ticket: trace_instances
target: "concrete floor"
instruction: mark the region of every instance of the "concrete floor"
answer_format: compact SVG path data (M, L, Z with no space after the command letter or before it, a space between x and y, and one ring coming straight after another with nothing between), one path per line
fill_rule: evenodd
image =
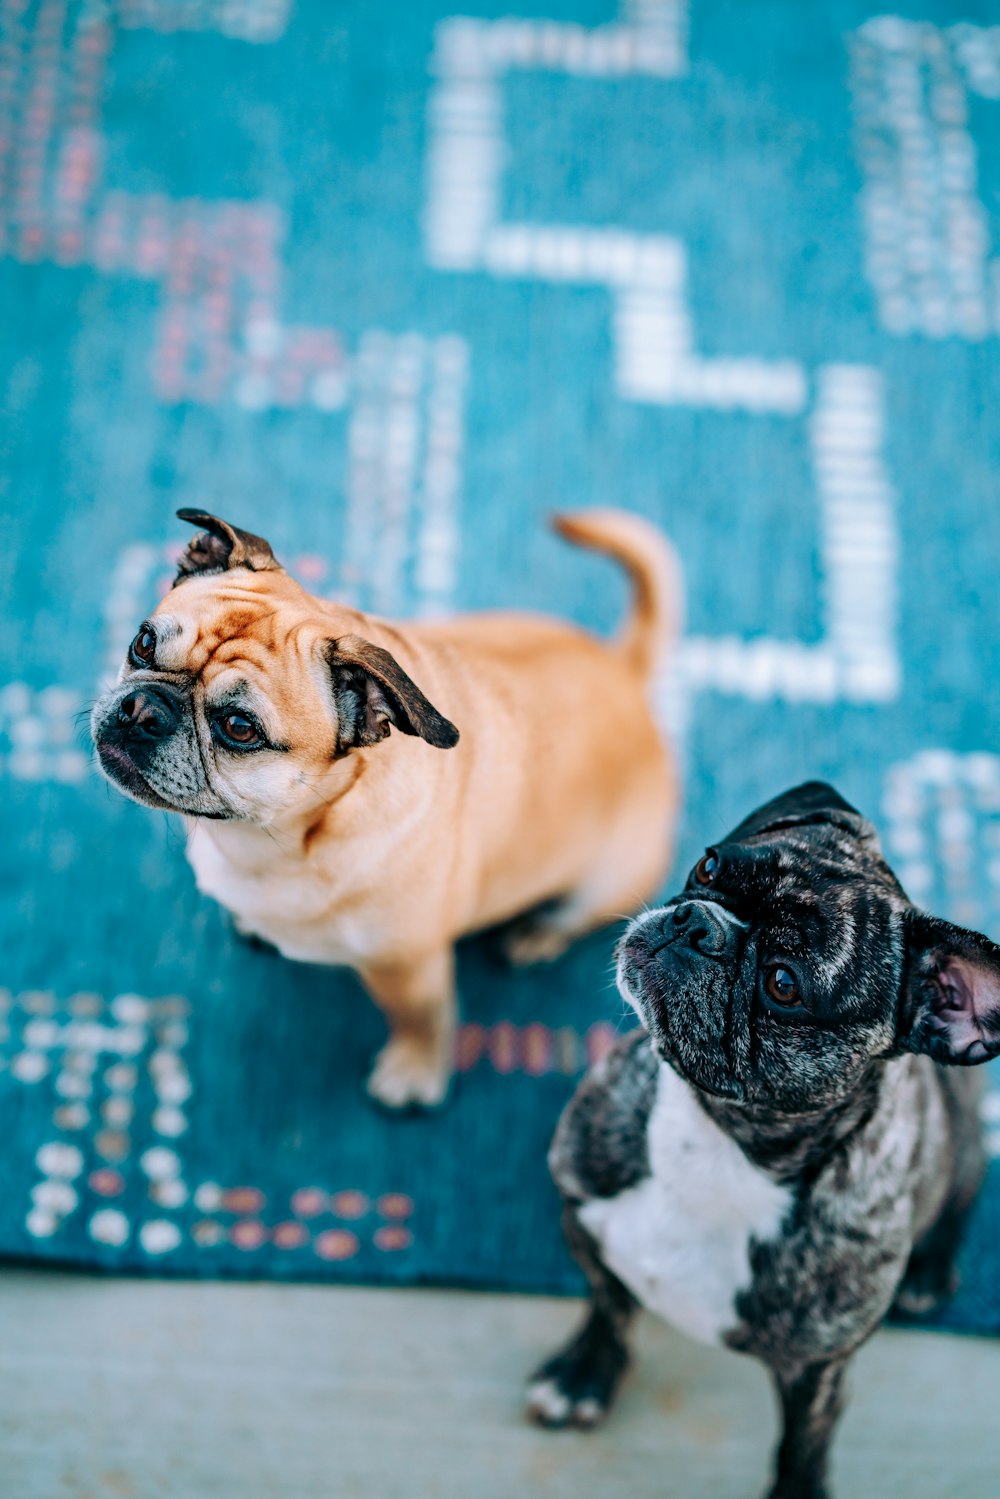
M525 1373L567 1333L579 1310L575 1303L539 1298L252 1285L119 1281L17 1271L0 1274L0 1499L521 1499L618 1499L752 1499L763 1490L775 1421L763 1372L746 1359L696 1346L646 1318L640 1332L639 1357L610 1423L598 1434L543 1433L522 1422L518 1401ZM836 1491L845 1499L995 1499L1000 1489L1000 1343L897 1332L880 1334L856 1361L852 1399L836 1449Z

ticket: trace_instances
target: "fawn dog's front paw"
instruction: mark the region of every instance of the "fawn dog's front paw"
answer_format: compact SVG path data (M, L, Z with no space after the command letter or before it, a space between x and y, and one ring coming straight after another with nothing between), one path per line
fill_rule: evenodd
M446 1096L450 1079L448 1057L441 1055L442 1048L410 1037L397 1036L390 1039L378 1054L367 1084L369 1095L388 1108L399 1109L409 1106L433 1107L441 1104Z

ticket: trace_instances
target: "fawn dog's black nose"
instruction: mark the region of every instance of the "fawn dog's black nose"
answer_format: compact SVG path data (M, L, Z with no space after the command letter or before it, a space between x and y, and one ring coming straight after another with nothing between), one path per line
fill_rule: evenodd
M135 737L140 739L157 740L166 738L177 728L181 714L179 705L167 691L157 686L149 686L131 692L122 699L117 710L117 721L123 738Z

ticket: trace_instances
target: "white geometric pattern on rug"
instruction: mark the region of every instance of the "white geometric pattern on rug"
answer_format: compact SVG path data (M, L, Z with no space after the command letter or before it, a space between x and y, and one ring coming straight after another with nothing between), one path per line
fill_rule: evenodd
M978 148L970 127L970 94L992 101L1000 100L1000 28L962 23L943 28L886 14L864 24L851 39L851 75L858 155L866 178L861 208L867 237L866 272L876 293L880 321L889 334L979 340L1000 333L1000 259L992 246L988 213L980 192ZM1000 128L1000 118L993 112L993 130Z
M819 509L823 640L816 646L763 637L688 638L662 694L663 715L681 733L691 691L708 689L759 700L887 702L899 695L901 676L896 638L897 552L893 489L883 459L884 399L880 373L861 364L820 367L812 384L799 361L703 356L697 352L686 290L686 246L677 238L561 224L505 223L500 218L501 185L509 166L502 81L514 68L605 79L642 75L670 81L686 72L686 7L668 0L623 5L619 23L594 29L543 21L449 18L437 26L432 69L424 230L428 264L443 272L470 272L605 289L612 301L616 389L626 401L807 418Z

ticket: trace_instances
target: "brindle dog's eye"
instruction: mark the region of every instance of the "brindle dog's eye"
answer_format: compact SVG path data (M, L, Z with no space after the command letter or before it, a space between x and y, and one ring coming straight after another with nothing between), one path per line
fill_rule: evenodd
M259 741L261 737L256 724L246 715L236 712L225 714L218 722L225 737L235 743L246 746Z
M719 858L713 850L708 850L697 863L694 869L694 880L703 886L711 884L716 878L720 865Z
M130 654L135 664L140 666L152 664L155 658L156 638L152 631L147 627L143 627L132 642L130 649Z
M776 965L769 968L765 976L765 986L767 994L775 1003L787 1007L797 1006L800 1001L798 981L788 968L781 965Z

